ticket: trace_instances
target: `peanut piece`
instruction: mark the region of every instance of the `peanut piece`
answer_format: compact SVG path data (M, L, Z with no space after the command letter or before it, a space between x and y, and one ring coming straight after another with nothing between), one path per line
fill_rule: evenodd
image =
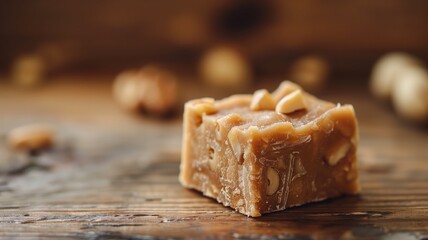
M219 110L215 107L214 103L214 99L210 98L202 98L204 99L200 99L200 101L196 102L193 107L195 112L199 114L200 115L206 114L208 115L216 113Z
M263 89L259 90L257 90L253 95L252 101L250 105L250 109L254 111L261 110L271 110L275 109L275 101L267 90Z
M334 148L332 152L331 151L327 157L327 163L331 166L333 166L337 164L340 160L344 158L351 147L351 145L349 142L346 142L342 143L338 146Z
M268 182L267 191L267 195L272 195L276 193L279 187L279 177L278 172L271 167L268 167L267 170L267 178Z
M272 94L272 96L276 102L277 102L290 93L300 89L301 91L301 87L298 85L290 81L283 81L279 86Z
M7 141L10 148L14 150L23 151L39 150L41 149L48 148L52 146L54 142L54 134L52 130L48 126L42 125L28 125L26 126L19 127L10 131L7 137Z
M239 164L242 164L244 161L243 157L243 153L244 153L240 143L239 144L238 135L237 137L236 129L232 129L229 133L228 136L228 140L230 144L232 151L234 154Z
M193 103L192 107L195 113L195 119L197 126L199 126L203 123L202 122L203 115L208 115L216 113L219 110L215 107L214 103L214 99L210 98L202 98L204 99L199 99L198 101Z
M297 111L297 110L306 109L306 105L303 94L302 94L301 90L295 90L295 91L282 98L276 106L275 111L280 113L287 114Z

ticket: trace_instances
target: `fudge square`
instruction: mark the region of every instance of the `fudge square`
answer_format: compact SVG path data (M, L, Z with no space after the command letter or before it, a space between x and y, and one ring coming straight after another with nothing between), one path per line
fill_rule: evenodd
M303 91L300 86L285 80L273 93L263 90L258 90L252 95L236 95L217 101L210 98L191 100L185 104L182 155L179 180L183 186L201 191L205 195L248 216L257 217L265 213L273 212L346 194L357 194L360 189L358 178L356 153L358 141L358 126L353 106L336 104L321 100Z

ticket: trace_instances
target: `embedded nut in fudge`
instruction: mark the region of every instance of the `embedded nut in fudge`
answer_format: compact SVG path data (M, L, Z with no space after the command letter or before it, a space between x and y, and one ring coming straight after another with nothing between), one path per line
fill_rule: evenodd
M208 98L198 99L187 102L185 106L181 168L179 179L183 186L201 191L206 196L211 197L245 215L257 217L265 213L283 210L290 207L318 201L346 194L357 194L360 189L358 178L356 153L358 141L358 128L353 106L336 104L321 100L303 91L301 87L286 80L271 94L266 91L258 91L253 95L235 95L219 101Z

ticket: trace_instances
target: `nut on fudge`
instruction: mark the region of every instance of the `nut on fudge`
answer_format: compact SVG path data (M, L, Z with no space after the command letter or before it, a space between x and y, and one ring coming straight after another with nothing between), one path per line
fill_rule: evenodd
M272 94L265 90L258 90L252 95L236 95L217 101L210 98L191 100L185 104L182 155L179 180L183 186L201 191L204 195L211 197L245 215L257 217L265 213L279 211L290 207L318 201L346 194L354 194L359 192L356 152L358 143L358 128L353 106L336 104L321 100L303 91L301 87L286 80Z

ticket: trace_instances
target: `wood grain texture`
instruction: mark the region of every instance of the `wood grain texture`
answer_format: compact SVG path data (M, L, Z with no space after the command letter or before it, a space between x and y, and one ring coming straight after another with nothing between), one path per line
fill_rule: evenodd
M364 88L351 86L338 87L324 94L324 98L354 105L359 118L361 135L359 155L361 180L363 189L361 195L344 197L294 208L253 219L237 213L194 191L185 189L178 183L181 124L179 119L162 122L129 115L118 109L111 98L109 85L95 80L107 78L102 76L71 76L31 91L22 91L6 85L0 85L0 132L4 133L12 127L30 122L41 121L51 123L65 139L74 139L72 154L68 155L61 149L40 155L39 159L52 159L55 163L47 168L33 167L16 174L0 176L0 238L7 239L17 238L34 239L41 238L64 239L123 239L202 238L223 239L227 238L244 239L367 239L422 239L428 237L428 134L426 130L409 126L398 120L390 110L370 98ZM73 79L87 80L76 83Z

